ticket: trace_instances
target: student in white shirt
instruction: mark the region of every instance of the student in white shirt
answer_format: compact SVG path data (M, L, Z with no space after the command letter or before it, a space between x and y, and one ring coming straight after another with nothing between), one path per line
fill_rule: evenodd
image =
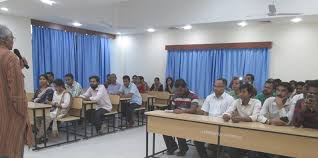
M291 103L290 95L293 91L293 90L290 84L286 82L282 82L277 86L276 91L276 97L271 97L265 100L261 110L260 115L257 120L262 123L270 124L280 126L288 125L291 120L292 120L292 116L293 112L290 111Z
M227 93L225 92L226 84L222 78L219 79L214 82L214 93L210 94L205 100L201 109L204 111L204 115L214 117L222 117L222 115L231 105L234 100L234 98ZM208 158L208 155L204 145L206 144L203 142L194 141L194 143L198 152L200 156L200 158ZM216 145L209 144L209 148L211 148L216 149ZM214 152L214 157L216 157L216 152Z
M244 122L253 122L257 121L261 108L261 103L259 100L255 99L252 98L254 94L254 87L250 84L244 84L240 86L240 99L235 100L229 108L223 115L223 120L227 122L231 119L233 123ZM229 154L231 158L240 158L241 156L242 150L233 148L226 147L225 149ZM253 158L256 156L256 152L252 151L248 151L248 158Z
M89 119L90 119L90 122L94 124L97 132L99 134L101 133L101 129L102 121L104 118L104 114L112 111L112 105L108 94L106 89L104 85L100 85L99 82L99 77L97 76L92 76L89 78L90 84L90 88L82 95L80 96L86 100L96 101L97 102L96 107L97 105L96 110L90 109L92 110L88 110L87 114Z

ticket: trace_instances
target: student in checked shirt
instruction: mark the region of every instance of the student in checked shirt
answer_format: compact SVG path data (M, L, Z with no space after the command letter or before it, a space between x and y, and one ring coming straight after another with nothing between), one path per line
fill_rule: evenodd
M290 84L286 82L282 82L277 86L276 91L277 96L275 97L271 97L265 100L261 110L260 115L257 120L262 123L270 124L280 126L288 125L291 121L292 119L293 113L294 112L290 111L291 105L291 100L289 96L290 96L293 90Z
M240 88L240 99L235 100L229 108L223 115L223 120L227 122L231 119L233 123L244 122L256 122L261 109L261 103L258 99L253 99L252 97L254 93L253 91L254 87L250 84L242 84ZM252 151L247 151L239 149L232 148L226 147L225 149L229 154L231 158L238 158L242 157L242 153L248 153L248 158L253 158L256 156L256 152Z
M189 90L186 83L183 79L180 79L176 80L175 85L176 90L173 98L172 99L172 103L174 111L174 113L178 114L187 113L193 114L195 113L199 103L198 98L198 96ZM173 155L175 151L179 148L179 152L175 155L180 156L184 156L188 150L189 149L186 142L186 139L178 138L177 137L178 145L177 144L173 138L174 137L163 135L164 140L167 147L167 155Z

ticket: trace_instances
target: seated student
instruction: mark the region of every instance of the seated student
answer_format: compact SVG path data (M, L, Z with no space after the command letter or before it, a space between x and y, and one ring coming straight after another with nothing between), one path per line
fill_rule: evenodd
M66 83L65 86L66 90L68 90L72 95L72 97L76 97L80 95L82 90L82 88L80 84L74 80L73 74L69 73L70 74L66 74L64 78L65 78Z
M46 74L48 78L49 86L50 87L54 88L55 86L54 85L54 81L53 83L54 79L54 73L52 72L47 72Z
M172 77L168 77L166 78L165 91L171 93L172 94L173 93L174 79L173 81Z
M222 79L224 84L226 85L225 89L224 89L226 93L229 93L231 90L227 85L228 82L227 81L225 78L220 78Z
M116 74L110 74L109 78L110 82L108 86L107 90L109 94L116 95L120 93L119 91L121 87L121 86L122 85L117 82L117 78Z
M193 114L195 113L199 103L198 96L189 90L186 83L183 79L177 79L175 83L175 88L176 90L173 98L172 99L172 104L174 111L175 114L188 113ZM188 150L189 149L186 142L186 139L181 138L177 138L178 144L178 146L173 137L169 136L163 135L164 140L167 147L167 155L173 155L176 150L177 150L179 145L179 150L177 154L175 155L180 156L184 156Z
M254 86L254 82L255 78L253 74L246 74L244 78L244 82L250 84Z
M42 103L46 104L52 101L54 91L52 87L49 87L48 78L46 74L41 74L39 80L40 86L38 90L37 89L32 100L33 102L38 103Z
M94 124L95 127L98 134L100 134L102 133L101 128L102 122L104 118L104 114L112 111L112 105L108 94L106 89L104 85L100 85L99 82L100 80L98 76L91 76L89 79L90 84L90 88L82 95L80 96L86 100L96 101L97 102L96 107L97 105L96 110L92 109L88 110L87 113L88 117L90 122Z
M305 90L305 82L299 81L301 82L297 82L296 85L296 94L303 94Z
M142 104L142 98L135 84L131 82L130 81L130 77L126 75L124 76L123 77L123 84L120 89L119 92L120 92L120 96L124 98L131 98L129 103L126 104L121 106L121 111L122 111L124 116L126 116L129 124L128 125L129 127L133 127L135 122L134 119L134 117L135 109L141 106Z
M239 88L241 84L241 80L240 82L239 77L233 77L232 81L231 82L231 86L232 90L229 92L229 96L230 94L234 99L238 99L239 97L239 92L240 92Z
M223 113L229 108L234 100L234 98L225 92L225 87L226 85L222 79L219 79L215 81L214 88L214 93L210 94L205 100L201 109L204 111L204 115L208 116L217 117L222 117ZM194 141L194 143L198 152L200 156L200 158L208 158L208 155L203 142ZM215 145L209 145L210 148L216 149L218 147ZM216 153L215 151L214 157L216 157Z
M292 113L294 113L290 111L291 105L291 100L289 96L292 92L292 88L289 83L285 82L281 82L278 86L276 92L276 97L271 97L265 100L259 116L258 119L259 122L269 124L280 126L288 125L292 118Z
M318 80L311 80L313 81L309 81L306 88L307 88L306 92L305 99L298 101L294 111L294 114L292 124L296 127L313 128L318 129Z
M64 117L68 114L68 110L69 111L71 106L72 98L71 94L65 89L65 85L62 79L57 79L54 81L55 89L52 102L51 103L52 107L50 111L50 116L47 116L45 121L46 125L46 128L49 128L50 123L53 122L52 126L52 130L53 136L58 136L58 133L57 120ZM43 127L39 127L39 134L41 138L44 134L44 132Z
M136 83L137 88L139 91L139 93L146 93L147 90L146 89L145 83L144 85L141 81L141 77L139 76L138 75L135 85Z
M253 91L253 86L250 84L244 84L240 86L240 99L235 100L232 104L223 115L223 120L227 122L231 119L233 123L244 122L253 122L257 121L261 108L261 103L259 100L251 98L254 92ZM241 152L245 150L243 150L231 148L225 148L225 149L229 154L231 158L237 158L242 157ZM248 151L248 158L255 157L256 152L250 151Z
M140 80L140 83L144 85L146 91L150 91L148 90L150 89L148 84L145 80L144 82L144 77L143 76L139 76Z
M132 83L135 83L133 84L137 85L137 81L138 77L137 75L133 75L132 79Z
M264 85L264 90L260 93L256 95L255 99L256 99L260 100L262 104L264 103L267 98L275 96L274 90L274 86L272 81L267 80Z
M289 83L291 86L293 90L293 92L290 96L290 98L294 98L292 97L296 95L296 87L297 81L293 80L292 80L290 81L289 82Z
M110 82L110 75L112 74L107 74L106 76L106 80L104 84L104 85L107 90L109 83L110 85L111 80Z
M312 81L310 80L306 80L305 83L306 84L304 84L300 82L299 81L300 85L304 85L302 87L304 88L301 88L301 86L298 86L298 92L297 91L297 87L298 81L296 85L296 95L293 96L291 100L292 102L291 110L294 111L296 105L298 101L304 98L306 93L307 93L307 88L306 88L308 83ZM298 93L299 93L298 95L297 93Z
M156 77L154 80L154 82L151 87L150 90L151 91L163 91L163 86L160 81L159 77Z

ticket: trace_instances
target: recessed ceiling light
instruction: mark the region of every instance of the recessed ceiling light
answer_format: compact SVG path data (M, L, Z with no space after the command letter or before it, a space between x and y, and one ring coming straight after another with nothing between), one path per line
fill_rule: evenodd
M296 17L298 18L294 18L290 20L291 22L296 23L303 21L302 20L302 18Z
M2 7L1 10L4 11L8 11L9 9L5 7Z
M56 2L51 0L41 0L41 2L47 4L47 5L51 5L52 6L54 4L56 4Z
M188 30L192 29L192 26L190 25L186 25L182 27L184 30Z
M72 25L76 27L78 27L82 26L82 24L77 22L73 22Z
M148 28L147 31L150 32L154 32L157 31L153 28Z
M248 25L249 24L245 21L243 21L236 24L239 25L239 26L244 27Z
M120 32L115 33L118 35L119 35L123 34Z

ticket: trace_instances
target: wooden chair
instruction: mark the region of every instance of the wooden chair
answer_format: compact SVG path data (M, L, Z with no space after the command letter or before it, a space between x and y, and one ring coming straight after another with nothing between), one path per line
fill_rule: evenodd
M120 109L120 96L118 95L109 95L110 100L112 105L112 111L108 113L105 113L105 117L107 118L107 130L108 134L110 131L110 127L112 128L112 132L115 132L116 130L116 125L115 120L116 122L116 116L118 113ZM110 120L112 120L112 126L110 126Z
M168 107L170 104L170 99L171 101L170 96L171 96L169 92L162 92L154 91L150 91L147 93L156 97L155 102L153 106L154 106L154 110L155 108L158 109L164 109L168 108Z

